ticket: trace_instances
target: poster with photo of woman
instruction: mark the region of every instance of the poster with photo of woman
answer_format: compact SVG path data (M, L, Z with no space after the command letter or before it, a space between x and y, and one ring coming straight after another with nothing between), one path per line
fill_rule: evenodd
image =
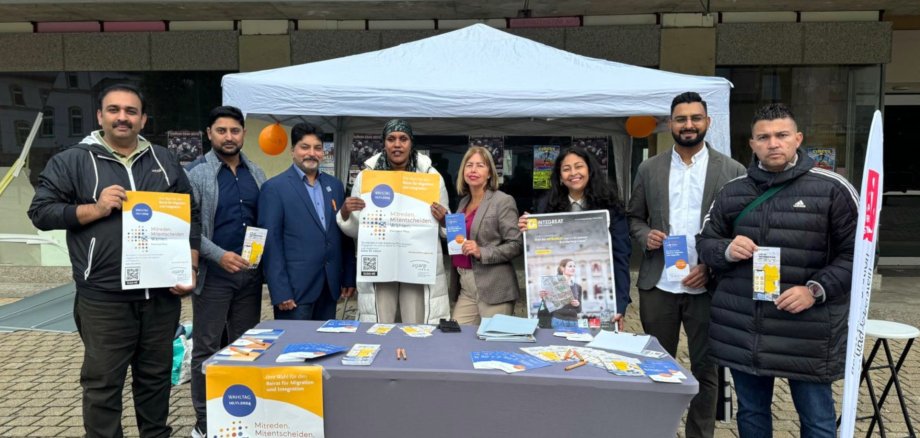
M524 234L525 275L526 281L528 318L539 318L541 312L549 312L549 318L544 314L542 320L548 320L553 328L573 327L586 324L589 319L608 320L604 316L617 314L614 283L612 247L608 228L609 212L604 210L566 213L528 214L527 219L527 229Z

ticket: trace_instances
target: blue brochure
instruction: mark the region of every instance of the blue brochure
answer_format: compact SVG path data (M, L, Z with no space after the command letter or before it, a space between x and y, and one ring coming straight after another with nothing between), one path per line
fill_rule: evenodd
M316 330L319 332L338 333L355 333L357 330L360 322L355 320L329 320Z
M470 353L473 364L475 369L498 369L508 373L512 373L549 366L552 364L532 356L525 354L502 351L480 351Z
M446 230L446 234L448 250L448 255L462 255L461 247L466 238L465 214L461 213L447 214L445 218Z
M663 248L665 260L665 272L669 281L682 281L690 272L688 244L686 235L673 235L666 238L663 243Z
M275 361L278 362L300 362L341 352L346 351L347 347L332 344L318 343L296 343L287 345Z
M639 365L640 367L650 379L657 382L678 383L686 379L686 375L682 372L676 362L669 360L643 360Z

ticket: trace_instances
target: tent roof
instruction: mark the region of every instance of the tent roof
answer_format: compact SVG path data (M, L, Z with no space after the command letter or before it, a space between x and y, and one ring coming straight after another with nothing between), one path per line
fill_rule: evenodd
M692 76L639 67L577 55L501 31L482 24L476 25L390 48L341 58L269 70L225 75L223 79L224 104L238 106L245 113L280 115L320 116L476 118L508 118L531 117L560 118L583 117L619 117L635 115L669 115L671 101L675 95L690 90L700 93L709 104L709 114L727 116L730 82L723 78Z

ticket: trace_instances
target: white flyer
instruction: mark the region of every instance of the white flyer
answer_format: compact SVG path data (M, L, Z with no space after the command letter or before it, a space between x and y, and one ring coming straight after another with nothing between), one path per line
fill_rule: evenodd
M753 297L755 300L774 301L778 298L780 292L781 249L777 247L758 247L753 256Z
M189 238L191 221L191 202L189 194L133 191L126 191L127 197L122 209L122 263L121 282L123 290L171 287L178 285L190 286L192 282L191 253ZM94 245L91 241L90 252Z
M357 282L386 282L395 281L418 284L434 284L438 266L437 250L439 243L439 226L431 214L431 204L438 201L440 196L440 176L433 174L398 171L378 171L366 170L362 172L361 197L366 203L361 213L357 249Z
M243 247L241 257L249 262L249 269L254 269L258 267L262 257L267 236L267 229L249 226L247 226L244 238Z

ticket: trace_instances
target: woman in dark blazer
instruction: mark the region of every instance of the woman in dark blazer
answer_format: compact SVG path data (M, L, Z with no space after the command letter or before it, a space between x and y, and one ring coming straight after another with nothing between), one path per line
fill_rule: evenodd
M536 213L551 213L596 210L608 210L610 218L609 231L611 237L617 311L614 319L622 331L624 323L623 316L631 300L629 294L630 281L629 272L629 263L631 248L628 225L623 204L613 189L608 185L606 178L594 156L579 147L571 147L562 151L555 161L550 178L551 187L548 194L538 202ZM521 231L526 230L526 212L519 220L518 226Z
M519 294L519 287L516 274L510 261L523 253L523 244L520 231L516 224L518 216L515 200L510 196L498 190L497 171L491 155L487 149L474 145L466 153L460 165L461 174L457 179L457 192L461 197L457 211L466 215L466 239L461 245L462 255L452 255L450 295L456 302L452 315L461 324L479 324L482 318L502 314L510 315Z

